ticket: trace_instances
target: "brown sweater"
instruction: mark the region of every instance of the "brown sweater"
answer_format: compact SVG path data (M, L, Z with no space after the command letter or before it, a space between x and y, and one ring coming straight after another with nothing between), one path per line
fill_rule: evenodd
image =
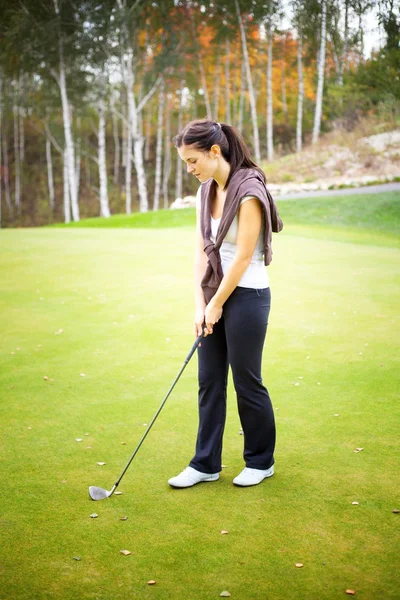
M207 304L215 294L221 282L223 275L219 250L223 241L238 210L241 199L247 196L256 197L261 202L264 220L264 265L269 265L272 259L272 232L281 232L283 224L280 218L274 201L266 186L260 173L253 169L238 169L228 184L226 197L215 243L211 242L211 207L213 192L213 178L202 184L201 193L201 208L200 219L201 231L204 242L204 249L208 258L207 268L201 284Z

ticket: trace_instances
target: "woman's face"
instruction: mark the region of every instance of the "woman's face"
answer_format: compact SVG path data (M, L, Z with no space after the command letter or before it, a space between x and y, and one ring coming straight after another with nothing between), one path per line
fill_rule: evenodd
M213 151L214 147L213 146L209 152L199 150L192 146L183 145L177 149L180 157L187 164L187 172L194 175L199 181L201 184L212 177L218 167L218 153Z

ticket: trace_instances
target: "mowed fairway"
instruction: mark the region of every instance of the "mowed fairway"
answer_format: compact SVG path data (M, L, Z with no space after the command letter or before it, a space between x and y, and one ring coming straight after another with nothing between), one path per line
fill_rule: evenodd
M354 590L359 600L400 599L399 551L400 505L399 466L399 251L393 233L368 243L368 232L343 234L333 227L285 224L284 232L274 237L274 261L269 269L273 301L264 359L264 378L277 413L276 475L255 488L234 488L231 479L243 469L241 435L234 391L230 385L221 480L185 490L171 490L166 481L186 466L193 454L197 423L196 356L189 364L121 484L122 494L101 502L89 501L88 486L112 487L166 393L192 345L192 227L149 229L60 229L12 230L0 231L0 429L1 490L0 499L0 598L9 600L52 599L136 599L211 600L227 589L233 600L326 600L346 598L346 589Z

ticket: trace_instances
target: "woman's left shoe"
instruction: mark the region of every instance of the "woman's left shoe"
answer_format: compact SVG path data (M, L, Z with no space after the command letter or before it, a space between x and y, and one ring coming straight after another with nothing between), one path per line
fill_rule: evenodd
M237 477L233 479L233 484L239 486L244 487L256 485L262 482L266 478L273 476L274 472L274 464L269 469L265 470L255 469L246 467Z

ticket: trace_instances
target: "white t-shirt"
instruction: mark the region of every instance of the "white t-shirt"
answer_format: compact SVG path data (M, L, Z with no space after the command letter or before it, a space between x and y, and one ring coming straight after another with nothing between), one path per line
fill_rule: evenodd
M238 287L244 287L257 289L261 289L269 287L269 280L266 268L264 264L264 224L261 228L260 233L254 253L250 263L238 284ZM238 217L236 214L219 250L221 258L222 271L225 274L232 262L236 253L237 247ZM211 241L215 242L221 218L215 219L211 218ZM201 185L196 196L196 205L198 210L200 210L201 204ZM248 195L241 200L240 205L252 197Z

